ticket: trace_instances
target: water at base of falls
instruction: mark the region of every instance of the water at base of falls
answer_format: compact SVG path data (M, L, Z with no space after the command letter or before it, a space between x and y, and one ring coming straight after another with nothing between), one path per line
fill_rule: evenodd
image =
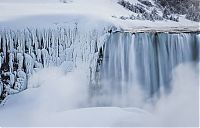
M171 72L173 68L179 64L187 62L197 62L199 59L199 45L200 43L198 34L192 33L181 33L177 34L163 33L135 33L137 34L116 32L111 34L108 40L105 44L104 48L103 59L100 72L101 80L100 87L101 85L101 94L113 97L117 96L126 98L127 94L130 92L131 88L139 88L144 91L145 97L151 97L155 95L158 95L162 88L165 92L169 92L171 88L170 84L171 78Z

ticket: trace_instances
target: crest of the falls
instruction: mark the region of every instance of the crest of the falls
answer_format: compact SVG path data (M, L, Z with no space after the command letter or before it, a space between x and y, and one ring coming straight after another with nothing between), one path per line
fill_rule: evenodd
M119 96L126 97L129 91L136 86L144 90L146 97L157 95L159 95L162 88L165 92L169 92L171 88L172 88L170 84L171 78L171 73L173 69L179 64L187 62L197 62L199 57L199 35L194 33L134 33L136 34L116 32L111 34L104 47L103 62L101 66L101 80L102 92L109 95L115 95Z

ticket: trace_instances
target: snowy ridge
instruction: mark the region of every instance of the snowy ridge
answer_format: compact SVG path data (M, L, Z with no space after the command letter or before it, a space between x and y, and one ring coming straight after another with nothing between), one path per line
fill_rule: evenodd
M170 27L172 28L166 27L161 27L163 28L157 27L152 27L154 28L148 27L139 27L123 29L122 32L130 32L134 33L141 32L156 32L171 33L198 33L200 32L200 28L197 26L192 26L188 27L184 26L180 26L178 27Z
M188 30L188 31L192 30L196 31L199 27L199 22L190 21L184 18L184 15L180 15L179 22L168 20L164 20L158 21L160 20L153 21L141 19L126 19L126 17L131 17L133 14L136 18L138 14L131 11L118 4L118 0L75 0L68 3L53 3L49 2L45 3L37 3L33 4L30 2L18 2L20 3L12 2L8 3L0 1L0 11L5 13L0 13L0 28L9 28L16 29L14 28L23 29L29 27L40 28L45 26L47 28L61 26L68 26L77 22L80 26L84 27L83 29L93 28L98 29L105 28L103 27L113 26L127 30L144 30L142 31L158 30L169 31L178 28L175 30ZM156 6L153 1L150 2L155 6L145 10L150 13L155 7L161 17L162 15L159 10ZM131 0L130 3L136 4L140 4L146 7L147 6L143 4L136 0Z

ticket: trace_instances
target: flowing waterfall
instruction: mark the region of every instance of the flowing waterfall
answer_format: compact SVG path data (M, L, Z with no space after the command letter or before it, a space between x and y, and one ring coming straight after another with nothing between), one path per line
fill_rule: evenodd
M106 84L109 84L107 89L110 90L112 90L112 93L116 93L117 94L121 93L122 95L127 93L127 90L130 85L138 80L134 77L136 77L136 73L137 71L135 69L136 66L135 57L136 56L134 50L130 50L133 49L135 49L135 43L134 41L135 35L131 35L131 33L117 33L111 35L109 40L106 43L104 53L103 62L102 67L103 65L102 72L103 78L109 78L105 80Z
M145 93L148 98L157 94L159 95L160 90L164 89L165 92L169 92L171 88L170 84L171 76L171 72L173 68L179 64L186 62L197 62L199 59L199 43L200 45L199 35L194 33L135 33L137 34L116 32L111 34L109 38L104 47L103 62L101 66L101 84L103 92L108 95L118 95L125 96L131 88L135 86L139 86Z

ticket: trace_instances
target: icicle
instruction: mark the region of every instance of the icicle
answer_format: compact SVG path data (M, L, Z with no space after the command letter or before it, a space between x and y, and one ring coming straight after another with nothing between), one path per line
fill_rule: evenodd
M37 60L38 62L42 62L41 54L41 50L40 49L36 49L37 53L36 51Z
M9 55L9 64L10 72L13 72L13 67L14 59L14 55L15 54L11 53Z
M42 54L42 58L44 67L48 67L49 65L49 55L47 50L46 49L42 49L41 54Z
M18 70L17 73L17 79L15 83L14 88L16 90L21 91L27 88L27 82L26 73L21 70Z
M0 96L2 95L2 92L3 92L3 84L2 81L0 81ZM1 79L0 79L1 80Z
M14 81L15 83L15 77L13 73L10 73L10 85L13 89Z
M28 78L33 72L33 68L34 64L33 59L31 56L25 53L24 54L24 62L25 68L24 66L25 69L25 73L26 71Z
M23 67L23 62L24 58L22 53L17 53L17 59L18 69L22 69Z

